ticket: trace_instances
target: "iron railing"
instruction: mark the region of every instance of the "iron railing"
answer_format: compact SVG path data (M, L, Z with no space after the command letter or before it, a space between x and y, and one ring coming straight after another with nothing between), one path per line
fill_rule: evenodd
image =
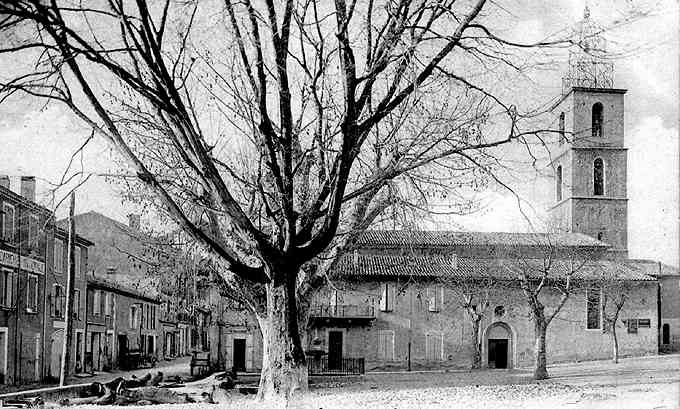
M344 358L330 359L327 357L307 357L307 366L309 375L363 375L365 372L365 358Z
M323 318L374 318L375 316L373 306L359 305L318 305L310 307L310 317Z

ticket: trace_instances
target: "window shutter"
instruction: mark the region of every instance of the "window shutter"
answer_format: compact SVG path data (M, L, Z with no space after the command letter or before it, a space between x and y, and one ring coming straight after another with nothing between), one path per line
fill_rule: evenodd
M387 311L388 309L388 303L387 299L388 295L388 288L387 290L388 284L386 283L381 285L382 287L382 292L380 302L380 310L383 311Z

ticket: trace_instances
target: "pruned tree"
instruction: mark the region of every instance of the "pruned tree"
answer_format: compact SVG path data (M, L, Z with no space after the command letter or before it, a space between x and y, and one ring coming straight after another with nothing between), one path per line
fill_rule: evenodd
M534 352L534 380L548 379L546 351L546 336L548 327L560 312L572 293L575 276L588 262L587 255L560 248L554 244L550 234L545 234L536 247L535 252L519 252L509 259L503 261L504 268L519 281L519 285L529 307L531 318L534 324L534 337L535 341Z
M484 187L502 164L496 148L515 142L533 154L545 134L559 131L535 127L535 120L544 110L545 100L523 101L519 88L562 47L570 44L570 38L553 38L527 45L502 38L495 29L512 14L496 2L433 0L291 1L149 1L96 0L87 2L18 0L0 3L0 54L17 62L0 82L0 101L10 101L14 95L27 95L63 105L114 148L128 172L120 178L143 189L145 198L210 253L221 266L220 272L256 315L265 341L259 397L289 399L296 390L307 390L306 362L299 332L311 294L324 283L340 253L385 210L398 205L426 210L433 197L468 209L466 194Z
M491 298L498 283L493 277L467 277L463 278L448 276L441 276L438 281L447 289L452 296L446 302L456 308L462 308L471 325L470 344L473 348L472 370L481 368L482 362L482 355L481 344L482 340L481 323L484 318L488 317Z
M618 272L605 268L600 268L598 272L600 278L592 283L592 291L600 291L601 301L601 310L603 326L602 332L609 335L612 343L612 359L613 363L618 363L619 355L619 350L617 330L617 324L619 324L619 316L626 302L633 292L632 282L624 277Z

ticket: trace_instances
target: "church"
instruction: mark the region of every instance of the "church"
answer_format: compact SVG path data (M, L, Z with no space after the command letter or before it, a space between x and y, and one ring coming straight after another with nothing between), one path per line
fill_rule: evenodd
M581 51L570 54L569 71L563 80L563 93L551 110L557 123L550 167L554 170L554 201L548 212L558 233L495 233L440 231L369 230L362 234L351 251L341 257L330 285L318 294L310 310L307 332L304 338L311 372L353 371L357 365L363 370L408 370L443 368L511 368L532 366L535 359L534 319L527 297L527 285L533 290L540 282L539 296L547 315L556 312L547 329L545 344L548 364L567 361L612 359L612 325L616 328L619 356L657 355L662 344L671 344L680 338L680 320L665 305L680 300L679 269L647 260L630 260L627 251L627 150L624 144L624 101L626 90L613 87L613 66L590 50L603 50L602 40L590 32L588 10L581 24ZM235 366L242 370L258 370L261 360L261 344L258 331L246 327L227 335L225 357L227 367ZM612 307L623 293L625 299L612 322ZM675 285L665 285L663 297L660 283L670 277ZM569 295L563 298L566 283Z

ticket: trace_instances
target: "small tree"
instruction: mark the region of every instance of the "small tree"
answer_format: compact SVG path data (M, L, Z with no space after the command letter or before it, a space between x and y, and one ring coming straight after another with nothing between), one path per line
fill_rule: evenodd
M604 268L600 270L600 279L594 283L596 288L601 290L601 311L603 323L603 333L609 334L612 344L612 359L613 363L618 363L619 351L618 338L616 330L617 324L619 320L620 313L629 297L631 290L631 282L624 279L617 272L607 271Z
M504 266L517 279L530 309L531 316L534 323L534 331L535 345L534 352L535 356L534 379L539 380L548 378L546 354L546 335L548 327L564 306L573 289L573 277L584 264L585 260L577 258L577 254L559 249L552 244L550 234L544 234L545 241L538 242L538 253L526 255L520 253L508 261L503 262ZM557 301L553 302L549 295L550 290L559 293ZM554 305L550 311L546 310L547 302Z
M473 354L472 369L480 369L482 364L481 341L482 337L481 330L481 322L487 315L490 303L490 297L497 283L493 278L469 277L463 278L447 276L439 279L440 283L453 294L449 302L457 307L462 308L471 325L471 335L469 341L473 348Z

